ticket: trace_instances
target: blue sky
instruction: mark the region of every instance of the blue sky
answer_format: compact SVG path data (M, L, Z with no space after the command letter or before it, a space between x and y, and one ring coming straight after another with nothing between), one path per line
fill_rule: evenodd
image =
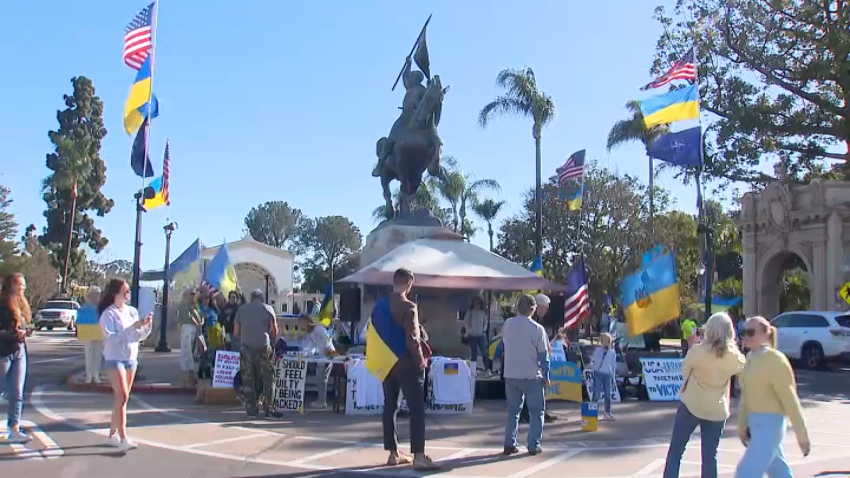
M504 189L495 196L508 202L507 217L519 209L523 192L534 184L534 149L528 120L500 119L483 131L475 122L480 109L498 93L493 80L502 68L533 67L541 88L555 98L557 117L543 135L543 177L549 177L571 152L585 148L591 160L647 179L647 160L639 144L607 152L604 144L611 124L625 116L625 101L646 96L637 89L649 80L648 69L660 29L651 17L656 2L593 2L539 1L536 8L520 8L512 1L437 1L404 4L389 1L329 2L234 2L211 0L201 3L163 0L160 6L154 86L160 102L160 116L151 127L152 158L158 175L166 138L171 142L171 206L145 214L142 263L144 269L162 267L166 213L181 226L172 239L177 254L198 236L207 246L242 237L247 210L267 200L284 200L312 217L339 214L352 218L366 236L375 225L369 214L382 201L379 181L371 176L376 140L388 133L404 93L389 90L424 20L433 12L428 39L432 68L451 89L446 98L440 128L445 154L453 155L474 177L497 179ZM0 123L0 182L13 188L13 211L22 229L29 223L44 227L40 182L48 173L44 155L52 150L46 132L57 127L55 112L63 106L61 95L71 93L70 77L81 75L91 78L105 106L106 136L101 153L107 165L106 196L116 201L110 214L95 221L110 241L105 258L131 260L134 232L133 193L141 184L128 165L131 141L122 128L123 103L135 74L121 60L123 28L147 2L71 1L9 3L0 19L0 52L5 64L0 86L6 93ZM666 174L659 182L672 191L679 209L694 212L695 191ZM487 244L483 229L474 242Z

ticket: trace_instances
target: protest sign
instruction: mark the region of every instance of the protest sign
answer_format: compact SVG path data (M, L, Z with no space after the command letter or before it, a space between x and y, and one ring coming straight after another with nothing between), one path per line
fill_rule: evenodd
M681 367L682 358L640 358L642 368L642 372L646 386L648 397L650 401L675 401L679 400L679 392L683 382Z
M581 376L581 372L578 364L572 362L560 361L553 361L550 365L550 383L546 390L546 400L563 400L577 402L582 402Z
M306 377L307 362L296 358L292 358L284 357L279 360L275 372L275 381L276 387L273 408L277 411L296 411L303 414L304 408L304 400Z
M594 384L594 373L588 369L583 370L583 378L587 392L588 397L592 397ZM612 403L619 403L621 399L618 386L617 387L616 377L611 376L611 399ZM597 401L601 403L604 401L604 397L601 393Z
M232 388L235 375L240 369L240 354L237 352L218 350L216 353L213 372L212 387L217 388Z

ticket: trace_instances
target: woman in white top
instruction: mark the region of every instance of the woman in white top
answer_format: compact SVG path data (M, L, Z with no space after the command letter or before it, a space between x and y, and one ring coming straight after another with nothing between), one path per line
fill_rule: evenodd
M130 288L124 280L113 279L108 284L98 306L99 322L103 335L103 345L104 367L109 373L109 379L114 392L114 404L109 435L109 444L127 450L138 447L135 443L126 436L126 407L135 376L137 366L139 343L150 335L152 328L152 313L140 321L137 309L127 304L130 298Z
M598 402L600 397L600 393L604 391L605 395L605 408L602 420L615 420L611 412L612 383L615 377L616 369L616 352L613 346L613 341L612 336L608 333L600 333L601 346L597 347L592 355L591 370L594 372L593 377L593 388L594 392L591 398L593 402Z

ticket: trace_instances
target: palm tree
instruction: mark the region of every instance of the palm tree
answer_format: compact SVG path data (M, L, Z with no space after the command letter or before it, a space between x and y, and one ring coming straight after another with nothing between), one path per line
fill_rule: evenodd
M448 156L441 160L445 168L443 180L432 179L432 183L437 192L449 203L451 209L453 230L468 239L472 235L473 229L467 219L467 205L477 203L478 195L483 189L501 190L498 182L492 179L485 179L475 180L468 174L462 173L455 158Z
M481 127L486 128L490 121L497 116L520 115L532 119L533 123L532 134L535 141L536 166L535 210L536 222L536 230L535 247L536 257L542 257L542 197L541 174L541 136L542 128L550 123L555 118L555 106L551 96L539 90L534 72L531 68L527 67L522 70L506 69L497 74L496 85L506 91L503 95L498 96L480 111L478 120Z
M444 223L447 222L448 215L446 210L440 205L437 193L435 189L436 182L429 181L422 184L417 190L411 200L411 211L424 210L428 211L435 217L439 219ZM391 219L385 205L383 204L372 210L372 217L375 222L380 222L386 219ZM393 195L393 200L396 210L399 210L400 196L398 188L394 188Z
M632 100L625 105L632 115L630 118L616 122L609 132L607 143L607 149L610 150L625 143L636 141L641 141L647 149L658 137L669 132L669 125L665 124L646 128L643 115L641 111L639 102ZM654 215L653 194L653 175L654 175L652 158L649 156L649 196L650 218L651 222Z
M493 231L492 224L498 214L499 214L506 201L496 201L490 198L473 204L473 211L487 223L487 231L489 238L490 251L492 252L494 248L493 239Z

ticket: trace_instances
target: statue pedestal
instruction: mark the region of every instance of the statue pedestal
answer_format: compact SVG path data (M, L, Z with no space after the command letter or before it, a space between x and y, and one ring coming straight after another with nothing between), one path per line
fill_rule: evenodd
M438 220L435 224L414 224L403 221L392 220L382 223L367 236L364 246L360 254L359 268L366 267L393 249L405 243L428 237L440 236L459 237L451 230L440 225Z

